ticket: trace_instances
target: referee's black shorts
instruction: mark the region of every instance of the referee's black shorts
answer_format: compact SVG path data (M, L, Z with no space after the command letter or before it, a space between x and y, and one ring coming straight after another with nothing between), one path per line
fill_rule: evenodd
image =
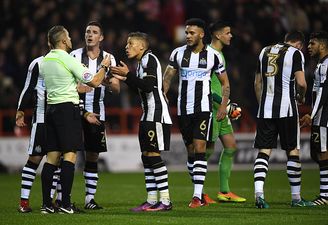
M50 105L51 104L47 105L46 116L45 120L46 128L46 151L49 152L53 151L68 152L73 152L81 150L83 148L82 129L80 110L78 106L70 102L66 103L62 103Z

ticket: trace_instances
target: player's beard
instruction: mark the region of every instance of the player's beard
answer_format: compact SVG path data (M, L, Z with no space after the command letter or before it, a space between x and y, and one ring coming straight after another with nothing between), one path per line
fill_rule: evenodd
M187 48L191 50L191 51L196 49L199 43L200 42L194 42L193 44L189 45L187 45Z

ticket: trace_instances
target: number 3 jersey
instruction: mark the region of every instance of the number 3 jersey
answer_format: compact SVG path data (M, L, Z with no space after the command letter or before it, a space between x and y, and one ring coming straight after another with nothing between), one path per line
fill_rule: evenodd
M314 78L313 93L312 95L313 99L312 101L313 107L311 116L313 125L318 126L328 127L328 83L327 79L328 67L328 56L325 56L324 58L320 60L316 67L316 69L314 73Z
M281 118L297 116L298 112L296 98L295 81L295 77L294 73L298 71L304 71L304 57L302 52L288 44L282 43L281 43L263 48L259 56L257 72L261 74L262 78L262 90L257 117L260 118Z

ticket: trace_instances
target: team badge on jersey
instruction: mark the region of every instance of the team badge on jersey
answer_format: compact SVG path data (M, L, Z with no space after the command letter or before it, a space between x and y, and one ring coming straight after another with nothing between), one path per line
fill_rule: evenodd
M34 151L38 153L42 153L41 152L42 149L40 145L38 145L36 146Z
M206 65L207 63L207 62L205 58L201 58L199 62L200 65Z

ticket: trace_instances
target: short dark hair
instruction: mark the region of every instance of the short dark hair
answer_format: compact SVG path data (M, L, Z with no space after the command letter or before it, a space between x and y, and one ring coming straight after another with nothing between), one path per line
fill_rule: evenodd
M99 23L101 22L95 21L91 21L86 25L89 26L95 26L99 27L99 28L101 32L102 35L103 33L103 29L101 24Z
M64 26L60 25L55 25L57 26L53 26L48 32L48 41L50 45L50 48L54 48L58 45L56 44L61 40L61 36L65 31L65 30Z
M290 31L292 32L288 32L285 36L284 41L287 42L295 42L299 41L303 44L305 41L305 37L303 33L304 32L298 31Z
M190 26L197 26L203 29L204 33L206 30L206 26L205 21L199 18L190 18L192 19L188 19L185 23L185 26L189 25Z
M147 50L149 47L150 43L149 36L145 33L137 31L138 32L132 32L128 34L128 38L131 37L129 38L134 38L139 39L145 42Z
M326 48L328 48L328 33L325 31L316 31L318 32L314 32L310 35L310 39L316 39L320 42L325 44Z
M230 27L231 26L229 22L220 20L218 21L217 21L211 24L209 27L210 34L213 35L214 32L219 31L226 27Z

